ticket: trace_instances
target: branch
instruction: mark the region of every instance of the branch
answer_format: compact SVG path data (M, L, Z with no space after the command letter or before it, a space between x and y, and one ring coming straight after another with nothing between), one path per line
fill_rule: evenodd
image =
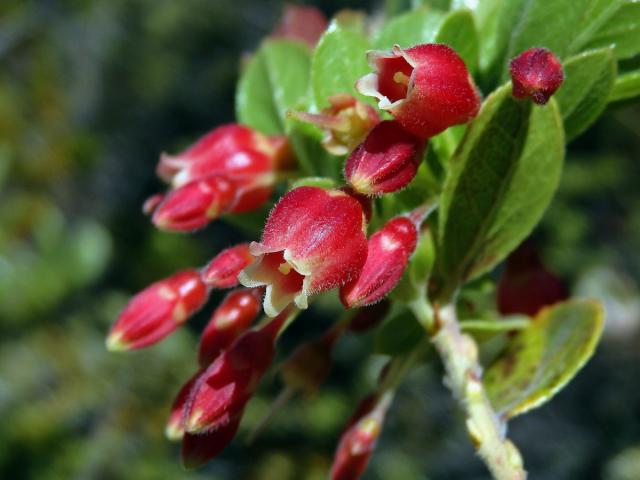
M505 437L506 425L498 419L488 399L482 381L482 370L478 361L478 349L474 340L468 335L462 333L457 320L454 305L449 305L435 311L435 317L430 306L424 299L412 305L412 310L431 335L431 339L443 362L446 372L446 383L465 412L467 431L478 453L496 480L524 480L526 476L520 453L515 445Z

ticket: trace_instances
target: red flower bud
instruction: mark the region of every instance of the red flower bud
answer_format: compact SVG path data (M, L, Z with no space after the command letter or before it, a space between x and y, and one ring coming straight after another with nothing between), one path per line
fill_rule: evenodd
M107 348L112 351L139 349L158 342L167 336L183 323L204 304L208 296L207 288L200 278L199 272L195 270L185 270L153 284L132 298L123 311L112 328L107 340Z
M285 312L271 321L263 327L246 332L235 341L228 350L223 351L196 381L186 406L185 423L185 431L193 434L197 433L212 432L226 425L241 414L246 404L253 394L260 380L272 362L275 352L275 340L289 313Z
M390 308L390 302L384 298L382 301L372 305L360 308L349 323L348 328L349 331L356 333L366 332L375 327L384 319Z
M337 324L319 338L301 345L283 363L279 369L283 380L286 384L296 390L300 390L309 396L315 394L328 376L332 367L331 354L335 343L345 329L344 325Z
M246 331L257 316L261 309L262 294L261 289L238 289L228 294L214 312L212 317L203 332L199 345L198 360L201 366L207 366L219 355L222 350L229 348L233 341Z
M201 275L203 280L209 287L216 288L230 288L238 285L238 281L237 277L240 271L250 264L254 259L249 250L249 244L244 243L228 248L222 251L215 257L210 262L203 270Z
M248 287L267 286L263 308L270 317L276 315L292 302L302 309L307 308L307 297L339 286L358 276L366 258L366 239L364 233L365 224L362 209L358 201L343 192L312 187L299 187L285 194L272 211L267 220L260 243L252 242L250 249L256 260L239 274L240 283Z
M346 155L359 145L371 129L380 122L380 118L376 110L372 107L355 99L352 95L344 94L337 94L327 98L331 107L322 110L321 114L315 114L303 112L291 112L290 115L302 121L314 124L324 130L325 134L322 143L326 150L335 155Z
M194 434L188 432L184 434L182 446L181 455L183 466L187 469L194 469L199 467L215 457L232 441L238 429L242 415L238 415L214 431Z
M314 48L320 38L328 26L328 21L324 14L316 7L310 6L286 5L283 15L280 22L271 35L274 38L283 38L300 41Z
M232 156L239 151L254 150L262 153L273 159L278 159L286 153L286 142L280 137L268 137L243 125L235 124L228 124L217 127L202 137L184 151L176 155L162 154L156 171L159 177L168 182L174 181L175 175L194 164L224 165L227 157ZM196 179L194 175L181 174L184 178L173 186L179 186ZM207 171L205 176L219 171Z
M353 151L347 160L345 166L345 177L355 191L363 194L372 195L394 192L407 186L415 176L424 151L425 142L406 132L397 121L384 121L373 128L362 144Z
M368 242L368 252L366 262L359 277L344 285L340 290L340 298L345 307L350 308L370 305L380 300L393 289L400 279L416 246L417 238L417 229L413 222L405 217L396 217L385 224L382 229L372 235Z
M236 189L233 183L223 176L213 175L190 183L170 192L157 208L152 218L153 223L160 229L172 231L189 231L199 229L229 210L233 204L236 196Z
M143 205L142 210L145 215L151 215L162 201L163 201L166 195L158 193L153 195L146 199Z
M528 243L524 243L507 258L506 265L497 287L497 301L498 311L504 315L523 314L533 317L544 307L568 299L568 292L563 282L543 265L534 247Z
M510 71L513 87L512 93L515 98L525 98L530 97L536 104L543 105L547 103L550 98L563 82L564 76L562 65L558 58L550 51L544 48L532 48L525 51L510 62Z
M480 106L480 99L474 83L463 61L454 50L444 44L424 44L405 49L395 46L390 52L372 51L367 54L371 67L377 71L364 77L357 82L356 87L361 94L376 97L379 101L379 108L389 111L406 130L421 138L429 138L454 125L466 123L476 115Z
M165 436L172 441L177 441L182 439L184 434L184 409L192 389L203 370L200 370L189 379L180 389L171 407L170 415L165 428Z
M386 412L392 399L388 394L381 399L371 396L365 398L360 404L341 437L338 447L335 454L330 476L331 480L358 480L364 472L374 449L382 428Z

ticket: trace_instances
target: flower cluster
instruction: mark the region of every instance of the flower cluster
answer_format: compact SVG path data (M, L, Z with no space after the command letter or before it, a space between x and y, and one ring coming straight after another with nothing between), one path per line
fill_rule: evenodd
M343 155L346 185L329 188L306 185L291 189L279 199L266 220L261 239L224 249L201 269L182 271L145 289L130 301L113 327L106 343L111 350L128 350L150 346L166 337L202 307L212 289L232 289L214 312L201 337L198 352L198 370L178 392L165 429L169 439L181 440L184 465L195 467L216 456L235 436L246 405L275 358L277 337L300 311L306 309L314 296L336 289L345 309L359 309L317 339L300 346L279 368L282 380L290 388L313 395L330 372L332 347L346 331L359 332L377 325L390 307L385 298L398 283L410 262L420 235L423 209L396 212L391 218L375 217L375 198L399 191L413 181L424 157L430 138L448 128L471 120L480 108L480 96L462 59L448 45L426 44L404 49L396 46L390 52L370 52L369 60L374 72L356 82L360 93L378 98L380 111L343 92L327 99L330 107L318 113L293 112L289 115L322 128L325 135L322 145L333 155ZM245 125L231 124L216 128L178 155L161 155L156 174L171 187L167 193L152 196L143 207L159 229L188 232L202 227L222 215L255 210L268 202L284 169L296 174L287 137L265 135ZM390 402L388 392L380 391L363 401L340 440L330 478L347 480L359 478L372 452ZM292 35L311 44L317 39L292 30L286 21L273 35ZM289 14L316 17L307 10L290 11ZM380 227L372 228L372 215ZM381 120L388 113L393 119Z

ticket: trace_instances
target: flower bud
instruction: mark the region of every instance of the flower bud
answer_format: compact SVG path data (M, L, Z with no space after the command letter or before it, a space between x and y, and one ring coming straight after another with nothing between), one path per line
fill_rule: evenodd
M346 308L360 307L372 304L380 300L393 289L400 279L416 246L417 238L417 230L415 224L406 217L396 217L387 222L380 230L372 235L368 242L368 250L367 259L359 277L344 285L340 290L340 298Z
M510 62L510 71L513 87L512 95L516 98L531 98L534 103L541 105L546 104L554 93L560 86L564 79L563 69L560 61L552 52L544 48L532 48L523 52Z
M403 188L411 182L415 176L424 152L425 142L406 132L397 121L384 121L373 128L364 141L351 154L345 163L345 177L355 191L362 194L371 195L394 192Z
M220 168L227 162L227 158L239 151L254 150L262 153L273 159L279 159L287 154L286 141L281 137L268 137L248 127L237 124L228 124L217 127L202 137L184 151L176 155L162 154L156 171L159 177L168 182L173 182L176 174L195 164L218 165L218 169L214 171L207 171L206 176L212 173L219 173ZM198 178L192 174L182 174L183 179L173 186L183 185ZM200 165L199 169L203 169Z
M324 14L317 8L312 6L286 5L280 22L271 35L272 38L284 38L299 41L307 44L310 48L314 48L320 38L328 26L328 21Z
M324 131L325 135L321 143L327 151L335 155L346 155L362 142L369 131L380 122L380 118L376 110L371 106L357 100L352 95L344 94L338 94L328 97L330 105L319 114L315 114L303 112L290 112L290 115L299 120L316 125Z
M262 294L261 289L238 289L228 294L214 312L212 317L202 333L199 346L198 359L200 365L204 367L208 365L219 355L222 350L229 348L233 341L246 331L257 316L261 309Z
M194 469L201 466L221 453L228 444L232 441L236 434L241 420L241 413L232 418L225 424L213 431L195 434L189 433L184 434L182 445L181 456L183 466L187 469Z
M185 270L153 284L138 294L128 303L112 328L106 342L108 350L115 351L138 349L158 342L170 334L193 314L202 307L208 296L208 291L199 274L196 270Z
M185 410L185 431L192 434L212 432L226 425L242 413L246 404L253 394L260 380L272 362L275 352L275 339L290 313L285 312L263 327L246 332L235 341L228 350L223 351L196 381Z
M309 396L315 394L328 376L332 367L331 354L335 343L344 330L345 326L337 324L319 338L301 345L283 363L280 368L281 377L286 384L296 390L302 391Z
M243 243L233 247L227 248L214 257L202 271L201 275L203 280L209 287L222 289L226 288L230 288L238 285L238 276L239 272L251 263L254 257L250 253L248 243Z
M155 211L152 218L153 223L160 229L171 231L190 231L202 228L225 212L229 211L236 198L236 189L233 183L222 176L214 175L209 177L190 183L170 192L160 204Z
M540 259L536 250L530 243L524 243L507 258L506 265L497 286L497 301L498 311L503 315L523 314L533 317L545 306L552 305L568 298L568 290L562 281L545 267Z
M253 242L249 249L257 259L239 274L240 283L249 287L266 286L264 309L269 316L275 316L293 301L301 309L307 308L307 297L339 286L358 276L366 259L366 244L364 216L359 202L345 193L335 190L325 190L315 187L299 187L285 194L271 212L264 228L261 243Z
M379 108L389 111L406 130L420 138L429 138L454 125L466 123L476 115L480 106L480 99L474 83L463 61L454 50L444 44L422 44L404 50L397 45L390 51L369 51L368 60L371 66L376 72L365 76L357 82L356 87L361 94L376 97L379 101Z
M159 205L165 198L165 194L158 193L153 195L146 199L143 204L142 211L145 215L151 215Z
M338 447L335 454L330 476L331 480L358 480L364 472L370 459L383 426L384 418L391 401L390 395L384 395L381 400L374 396L366 397L360 404L341 437Z
M172 441L178 441L182 439L184 434L184 411L187 400L195 383L200 375L202 374L203 370L200 370L189 379L180 389L171 407L170 415L165 428L165 436Z

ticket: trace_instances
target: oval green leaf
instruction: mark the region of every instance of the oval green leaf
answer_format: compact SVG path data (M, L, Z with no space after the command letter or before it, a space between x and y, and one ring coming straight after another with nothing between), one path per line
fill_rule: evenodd
M316 107L320 109L328 105L327 98L331 95L342 93L357 94L355 90L355 82L371 70L366 61L366 53L370 48L368 40L358 31L347 28L341 28L335 21L320 39L311 61L311 84ZM360 96L361 100L366 98Z
M479 43L478 34L471 11L463 9L452 12L445 18L436 35L435 40L438 43L443 43L448 45L456 51L464 61L467 67L471 72L475 71L478 62L479 48Z
M564 63L565 77L566 79L555 97L562 113L567 141L573 139L589 127L599 116L605 108L616 77L616 63L611 47L598 50L590 51L570 58Z
M548 401L569 382L592 355L601 335L604 321L603 310L598 302L590 300L572 300L543 309L532 321L530 327L520 332L512 338L506 350L487 370L484 377L484 383L493 406L499 414L506 418L510 418L536 408Z
M612 46L618 59L628 59L640 53L640 3L636 0L627 0L623 2L612 2L614 5L620 3L619 7L593 35L586 44L584 48L596 48Z
M236 114L239 121L266 134L284 134L286 130L286 112L294 108L304 108L308 104L310 57L309 49L301 43L281 40L264 42L251 60L240 78L236 95Z
M373 42L376 49L391 49L396 43L405 49L416 44L434 42L439 31L446 17L445 13L427 7L423 7L398 16L390 20L380 29Z
M487 98L478 116L469 127L466 135L450 162L439 213L439 273L444 284L442 294L447 301L460 284L490 270L521 242L539 221L558 186L564 155L564 139L562 121L556 104L553 100L545 107L534 107L530 101L517 101L511 98L511 84L506 84Z
M629 100L634 98L640 96L640 71L632 71L618 76L610 93L609 102L613 102Z

